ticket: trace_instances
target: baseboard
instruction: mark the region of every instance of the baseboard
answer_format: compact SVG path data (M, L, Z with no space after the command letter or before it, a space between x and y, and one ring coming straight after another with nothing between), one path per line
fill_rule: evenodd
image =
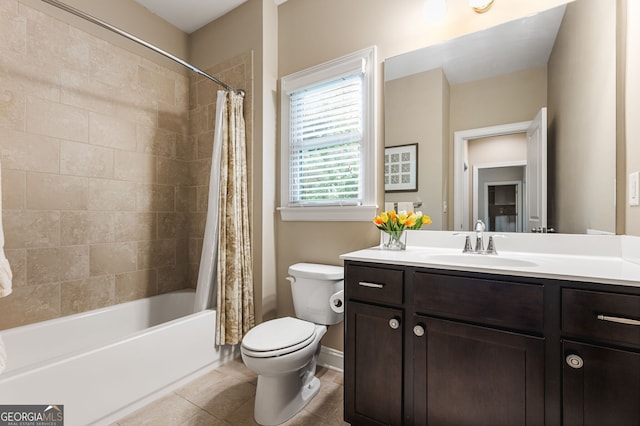
M343 352L328 347L322 346L318 360L318 365L334 370L338 371L343 372L344 368L344 356Z

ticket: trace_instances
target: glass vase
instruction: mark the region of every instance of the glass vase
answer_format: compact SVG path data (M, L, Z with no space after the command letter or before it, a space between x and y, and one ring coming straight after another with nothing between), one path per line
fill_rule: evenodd
M385 231L383 238L383 248L387 250L406 250L406 237L407 233L403 230L404 231L396 231L389 233Z

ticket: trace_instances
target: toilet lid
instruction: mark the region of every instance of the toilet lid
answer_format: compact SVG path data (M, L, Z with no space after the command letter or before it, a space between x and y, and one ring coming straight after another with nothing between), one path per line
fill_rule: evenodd
M313 323L295 318L285 317L268 321L258 325L249 331L244 337L241 344L245 348L255 352L268 352L295 346L301 343L313 339L316 327Z

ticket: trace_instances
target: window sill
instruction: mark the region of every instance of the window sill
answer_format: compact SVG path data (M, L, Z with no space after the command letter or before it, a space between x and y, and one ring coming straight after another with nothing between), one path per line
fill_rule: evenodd
M377 205L368 205L364 206L327 206L319 207L315 206L301 207L278 207L282 221L372 221L376 214L377 210Z

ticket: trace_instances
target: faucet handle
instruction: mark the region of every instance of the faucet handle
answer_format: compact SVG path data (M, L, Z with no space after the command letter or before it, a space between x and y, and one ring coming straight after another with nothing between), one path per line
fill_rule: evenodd
M505 238L507 237L504 235L499 234L495 234L490 236L488 242L487 248L485 253L488 254L497 255L498 253L495 247L494 237Z
M473 252L473 250L471 244L471 240L469 235L461 233L454 233L453 235L457 236L460 235L465 236L465 242L463 250L463 253L469 253Z
M483 232L486 230L486 226L484 222L482 220L478 219L475 224L474 230L477 232Z

